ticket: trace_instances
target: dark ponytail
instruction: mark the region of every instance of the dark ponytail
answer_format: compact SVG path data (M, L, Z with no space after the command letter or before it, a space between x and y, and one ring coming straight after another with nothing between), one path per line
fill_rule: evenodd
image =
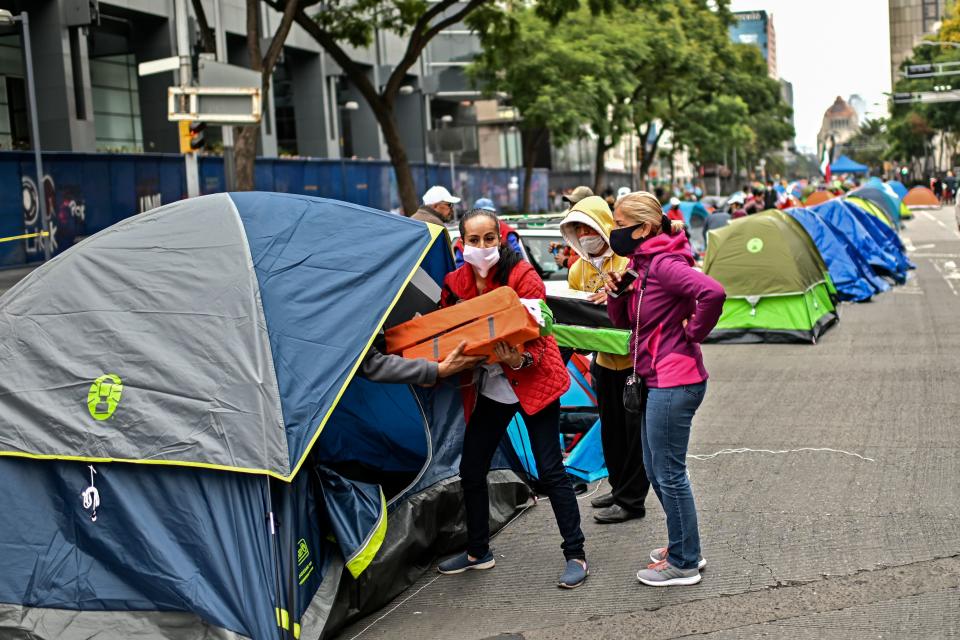
M467 220L480 216L485 216L494 221L500 241L499 252L500 257L496 267L495 281L502 286L508 285L509 276L514 267L522 261L522 257L512 249L505 238L500 235L500 222L496 214L486 209L477 208L466 212L459 221L459 230L461 239L465 245L465 224Z

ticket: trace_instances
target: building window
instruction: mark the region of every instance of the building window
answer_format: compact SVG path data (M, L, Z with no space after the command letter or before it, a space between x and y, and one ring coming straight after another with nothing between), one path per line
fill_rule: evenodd
M89 59L96 137L97 151L116 152L140 152L144 149L140 114L136 59L133 54L120 54Z

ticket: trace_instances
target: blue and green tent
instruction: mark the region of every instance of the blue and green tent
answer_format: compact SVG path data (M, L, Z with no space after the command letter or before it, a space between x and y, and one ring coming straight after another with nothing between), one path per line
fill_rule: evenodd
M286 194L236 193L192 198L132 217L88 239L33 272L0 299L0 495L0 637L70 640L97 636L148 639L227 639L319 638L350 618L382 605L412 582L430 558L464 542L457 473L464 424L461 396L453 385L426 389L373 383L356 375L387 317L417 280L437 287L454 262L444 229L346 203ZM493 524L504 524L526 501L529 491L498 454L490 480Z

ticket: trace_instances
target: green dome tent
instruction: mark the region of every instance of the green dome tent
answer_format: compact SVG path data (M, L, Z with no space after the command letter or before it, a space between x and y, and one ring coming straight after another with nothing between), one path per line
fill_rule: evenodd
M703 271L724 285L727 296L722 316L708 340L714 342L815 342L818 337L837 320L835 305L836 292L824 262L813 242L799 223L779 211L770 211L736 220L728 226L711 232Z

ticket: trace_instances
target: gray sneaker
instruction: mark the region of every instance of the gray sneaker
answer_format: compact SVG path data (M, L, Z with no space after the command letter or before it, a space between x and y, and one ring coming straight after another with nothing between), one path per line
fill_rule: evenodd
M651 552L649 557L653 563L661 562L667 559L668 555L668 548L666 547L656 549ZM707 562L703 556L701 555L698 561L697 569L702 570L707 566Z
M683 586L698 584L702 580L699 570L695 568L685 570L674 567L665 561L652 564L646 569L640 570L637 574L637 579L642 583L651 586Z

